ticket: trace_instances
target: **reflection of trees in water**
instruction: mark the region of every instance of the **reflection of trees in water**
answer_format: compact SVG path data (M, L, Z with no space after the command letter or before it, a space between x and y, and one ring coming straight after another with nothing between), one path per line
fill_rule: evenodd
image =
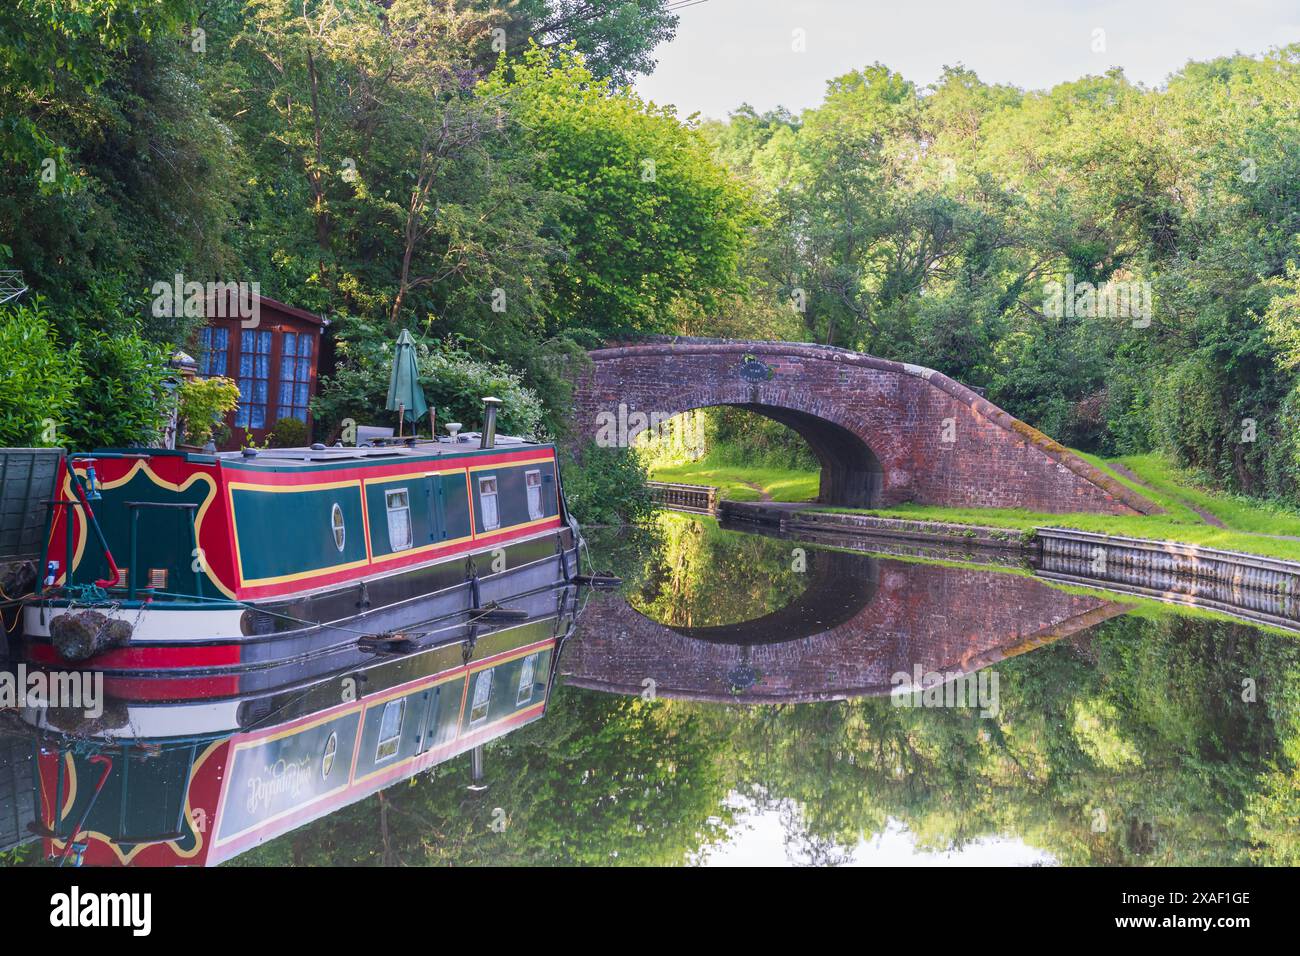
M787 860L795 865L812 866L838 866L851 862L853 858L853 846L842 846L833 839L810 832L807 828L802 809L792 801L781 801L780 812L784 835L784 843Z
M1240 626L1169 618L1154 622L1131 618L1105 625L1089 637L1095 667L1067 641L1000 664L1003 712L995 722L970 711L897 708L880 699L778 709L776 716L741 720L732 737L742 775L762 783L772 799L789 799L802 808L808 838L850 848L862 833L877 834L892 816L908 827L921 849L952 850L986 835L1014 835L1068 863L1204 865L1295 860L1298 835L1284 824L1297 802L1275 799L1289 781L1294 795L1295 759L1300 753L1300 649L1290 640ZM1259 674L1260 695L1256 704L1241 700L1241 678Z
M777 539L722 530L713 523L667 512L659 518L660 547L650 556L640 586L627 592L629 603L652 620L674 627L699 627L742 622L783 607L799 594L806 583L806 575L794 569L791 554L794 544Z
M466 802L467 757L410 786L388 790L389 849L398 863L679 863L724 838L733 821L729 793L781 810L790 859L810 863L844 862L862 837L883 833L892 818L907 828L921 850L953 850L986 836L1014 836L1068 864L1191 865L1300 862L1296 767L1300 760L1300 644L1242 626L1172 617L1152 621L1131 617L1108 622L1088 634L999 663L1002 710L995 721L971 711L897 708L888 699L747 708L637 699L560 687L545 718L488 748L489 790L483 799ZM301 863L378 863L383 850L378 802L371 799L254 852L254 859ZM1257 681L1257 701L1242 700L1242 678ZM503 833L490 828L497 806L508 816Z

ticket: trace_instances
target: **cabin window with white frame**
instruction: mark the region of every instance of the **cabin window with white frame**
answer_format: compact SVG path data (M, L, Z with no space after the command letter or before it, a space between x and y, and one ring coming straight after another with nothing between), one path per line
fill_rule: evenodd
M536 520L543 517L541 490L542 483L540 470L530 470L525 473L528 512L531 520Z
M500 519L497 495L498 484L495 476L479 478L480 503L483 526L483 530L493 530L500 527Z
M536 668L538 654L534 653L528 656L523 660L518 684L516 706L520 706L531 700L533 693Z
M469 725L472 727L483 722L488 717L493 678L493 669L486 669L479 672L476 676L470 714Z
M392 551L399 551L412 548L412 529L410 513L408 489L403 488L385 492L387 514L389 543Z
M406 706L406 698L400 698L386 703L381 717L379 737L376 753L376 763L389 759L398 753Z

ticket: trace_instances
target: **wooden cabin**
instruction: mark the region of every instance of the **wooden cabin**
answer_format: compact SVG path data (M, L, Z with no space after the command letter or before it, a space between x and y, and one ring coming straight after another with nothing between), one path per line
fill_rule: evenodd
M207 325L200 330L196 350L199 377L225 376L235 381L240 390L240 405L224 419L231 432L218 449L237 450L246 443L245 434L250 432L254 443L263 444L277 419L294 418L304 423L311 435L310 401L316 392L323 331L329 320L305 310L260 295L256 297L257 309L253 318L230 313L234 310L217 307L216 300L208 299Z

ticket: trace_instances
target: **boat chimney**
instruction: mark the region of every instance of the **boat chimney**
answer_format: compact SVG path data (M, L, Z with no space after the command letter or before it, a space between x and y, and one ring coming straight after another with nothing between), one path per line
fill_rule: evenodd
M497 407L504 403L500 399L488 396L482 399L484 407L484 422L481 434L480 449L494 448L495 444L496 421Z

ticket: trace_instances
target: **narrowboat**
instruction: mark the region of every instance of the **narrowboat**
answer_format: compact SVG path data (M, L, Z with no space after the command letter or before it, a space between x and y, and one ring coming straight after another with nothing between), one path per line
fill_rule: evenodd
M420 643L466 621L508 613L511 599L576 579L580 533L565 505L555 446L495 435L490 420L481 436L464 434L359 447L267 449L208 454L158 449L116 449L66 455L56 477L38 587L23 605L23 658L32 664L74 666L116 675L172 676L195 672L238 672L376 641Z
M526 598L524 621L465 625L450 640L396 656L372 647L364 663L321 674L302 661L273 665L262 672L260 688L251 671L233 675L243 682L230 696L212 697L201 675L189 675L165 702L140 694L129 678L109 686L101 717L89 722L64 710L24 710L25 736L0 728L0 741L29 752L28 839L42 840L44 858L62 865L121 866L212 866L469 751L476 755L466 784L481 790L485 744L544 717L556 675L559 651L574 625L577 586L559 585Z

